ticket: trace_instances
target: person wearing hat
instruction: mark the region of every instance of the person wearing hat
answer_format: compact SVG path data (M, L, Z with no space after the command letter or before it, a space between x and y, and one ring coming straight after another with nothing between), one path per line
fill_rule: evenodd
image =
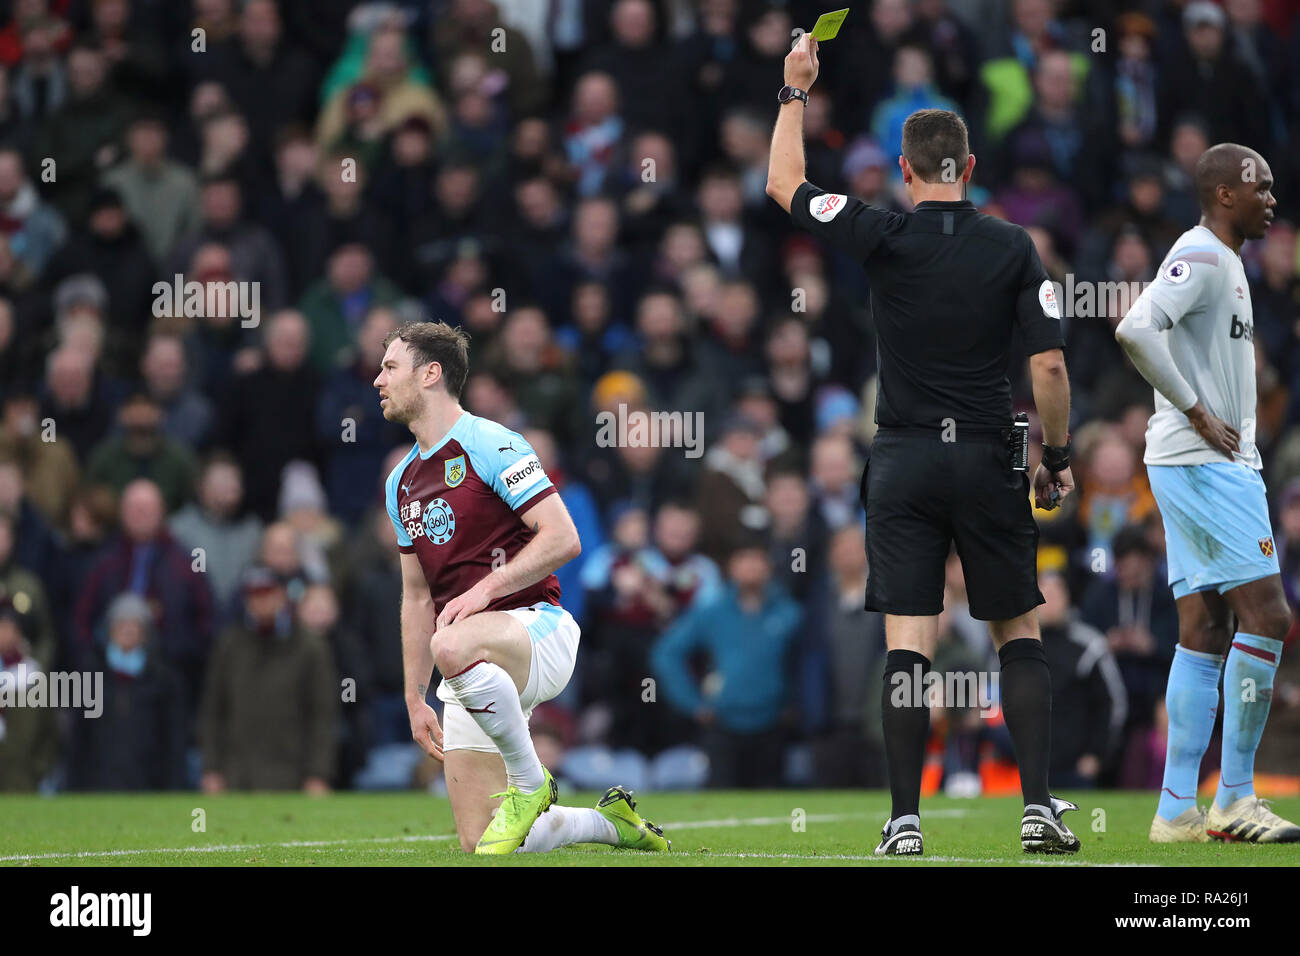
M734 412L723 422L719 435L704 457L704 470L697 483L695 504L702 517L699 549L704 555L721 565L743 536L762 528L766 520L762 503L766 490L762 452L763 427L759 422Z
M339 683L332 651L323 637L300 626L284 583L268 567L254 566L247 570L242 581L244 617L221 633L209 665L200 706L199 738L203 764L202 789L209 794L229 790L300 790L315 794L328 792L337 761L340 708Z
M134 375L134 363L147 323L151 318L152 284L158 277L143 238L129 217L120 195L115 189L101 184L89 196L87 228L73 230L64 244L49 261L44 279L55 285L73 276L90 275L99 280L104 297L100 305L108 335L108 349L123 373Z
M1181 22L1185 41L1162 67L1157 115L1160 127L1156 141L1167 142L1173 119L1191 111L1205 118L1210 130L1210 142L1232 142L1248 144L1266 154L1272 145L1272 130L1267 95L1249 68L1228 45L1226 17L1221 7L1209 0L1194 0L1184 7Z
M54 767L58 747L54 708L46 706L16 706L34 680L40 680L44 669L32 655L30 643L32 620L9 599L0 598L0 791L33 792Z
M104 673L101 713L93 720L74 713L69 742L67 789L86 791L146 791L179 789L187 786L185 750L190 731L181 677L153 647L154 613L146 598L124 591L112 600L105 615L107 639L96 669Z

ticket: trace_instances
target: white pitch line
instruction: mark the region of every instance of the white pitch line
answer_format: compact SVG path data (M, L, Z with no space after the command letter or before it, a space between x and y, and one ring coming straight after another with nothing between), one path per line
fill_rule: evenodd
M989 864L1094 867L1157 867L1159 864L1095 863L1083 860L1063 859L1044 859L974 858L928 855L904 861L868 855L824 854L819 855L807 854L727 853L691 853L692 858L701 859L712 857L736 859L769 859L773 860L871 862L886 865L926 864L930 863Z
M441 842L455 840L456 835L418 835L414 836L364 838L320 841L289 841L274 843L248 844L225 844L185 847L159 848L139 848L97 851L56 852L51 853L14 855L0 857L0 862L20 862L59 859L110 858L159 853L171 853L175 854L237 852L272 849L340 847L349 845L415 842Z
M127 857L151 854L194 854L253 851L275 849L340 847L352 845L421 842L442 842L456 840L455 835L418 835L399 837L384 837L310 841L288 841L272 843L222 844L186 847L118 849L114 850L58 852L0 856L0 863L23 862L63 859L86 859ZM688 821L663 824L664 828L671 831L679 830L791 824L793 817L779 816ZM879 814L856 813L810 815L804 818L804 823L833 823L873 817ZM957 817L966 815L969 811L962 809L930 811L927 816ZM825 856L789 857L787 858L815 860L832 858ZM759 854L712 854L716 856L763 856ZM842 857L846 860L858 859L854 857ZM876 857L861 857L872 861Z

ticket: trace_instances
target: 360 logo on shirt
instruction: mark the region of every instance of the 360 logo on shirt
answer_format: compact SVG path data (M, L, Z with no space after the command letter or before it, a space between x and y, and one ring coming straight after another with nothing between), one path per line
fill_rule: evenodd
M450 540L455 530L455 515L450 505L443 498L436 498L425 507L423 518L423 525L426 537L434 544L441 545Z

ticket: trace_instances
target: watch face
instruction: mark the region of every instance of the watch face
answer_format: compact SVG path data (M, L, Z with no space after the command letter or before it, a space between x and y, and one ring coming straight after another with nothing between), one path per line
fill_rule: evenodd
M792 97L793 88L788 85L784 85L778 93L778 100L782 103L786 102Z

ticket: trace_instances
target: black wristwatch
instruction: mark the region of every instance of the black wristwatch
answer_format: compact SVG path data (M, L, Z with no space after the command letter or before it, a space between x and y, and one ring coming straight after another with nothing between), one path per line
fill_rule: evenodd
M1069 435L1064 446L1053 446L1046 444L1042 445L1041 464L1046 470L1054 474L1063 471L1070 467L1071 443Z
M809 94L805 91L785 84L778 93L778 102L783 105L795 99L801 100L807 107L809 100Z

